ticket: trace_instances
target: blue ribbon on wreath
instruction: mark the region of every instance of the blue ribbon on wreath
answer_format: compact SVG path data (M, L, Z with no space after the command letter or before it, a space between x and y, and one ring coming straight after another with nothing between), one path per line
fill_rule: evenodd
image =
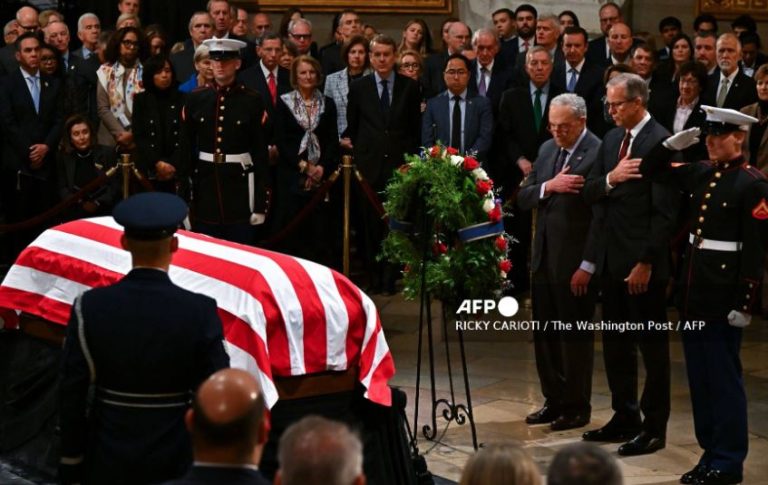
M469 242L490 237L501 235L504 231L504 226L502 221L495 222L486 222L465 227L458 230L459 239L463 242Z
M404 221L400 221L390 216L389 219L389 226L391 230L408 234L413 231L413 223Z

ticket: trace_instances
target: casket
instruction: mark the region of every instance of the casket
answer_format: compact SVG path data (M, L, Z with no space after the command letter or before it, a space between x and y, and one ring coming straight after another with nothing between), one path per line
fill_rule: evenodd
M280 397L297 397L314 394L317 387L328 391L358 382L364 387L366 399L389 407L392 397L387 383L396 371L375 306L369 297L342 275L322 265L278 253L233 243L186 231L178 231L179 251L175 253L169 273L172 281L181 287L216 298L231 365L252 372L260 381L267 404L271 409ZM116 282L131 269L130 255L120 247L121 227L110 216L70 222L47 230L22 252L0 286L0 326L9 329L24 327L27 332L48 339L60 338L68 321L72 302L82 291ZM312 376L321 383L311 383L300 376Z

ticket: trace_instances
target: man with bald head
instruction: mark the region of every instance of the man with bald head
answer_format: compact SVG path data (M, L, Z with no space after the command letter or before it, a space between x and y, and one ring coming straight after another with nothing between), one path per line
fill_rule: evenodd
M191 436L195 461L193 467L184 477L167 483L166 485L239 484L265 485L269 483L257 468L268 433L269 425L262 391L258 382L252 374L240 369L223 369L210 376L198 389L192 408L187 411L185 422Z
M446 90L446 86L443 77L443 68L447 61L449 56L455 53L460 53L467 48L471 48L470 43L470 31L467 25L462 22L458 21L452 23L448 31L447 38L447 48L445 52L429 56L426 60L422 81L425 91L425 96L430 97L434 96Z
M317 482L320 476L324 485L365 485L366 479L362 468L363 458L361 439L343 423L329 420L318 416L308 416L290 426L281 437L278 451L280 467L274 481L274 485L304 485Z
M631 60L631 51L633 44L633 40L631 28L627 24L621 23L617 23L611 27L609 32L608 41L610 56L610 64L616 65L621 64L629 65Z
M35 32L39 31L38 14L37 10L28 6L24 6L19 9L16 14L17 31L19 36L27 32ZM19 66L15 56L16 49L14 44L10 44L0 49L0 77L18 70Z

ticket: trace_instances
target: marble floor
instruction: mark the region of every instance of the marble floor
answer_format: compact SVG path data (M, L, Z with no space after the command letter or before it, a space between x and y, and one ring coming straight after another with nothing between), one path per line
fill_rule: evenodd
M527 426L524 421L526 415L541 406L541 400L530 332L521 331L465 333L467 358L473 406L479 443L513 441L527 448L544 472L559 447L579 440L584 430L600 427L611 417L610 396L604 370L601 341L596 341L592 404L592 423L585 428L559 432L551 431L548 426ZM668 427L666 448L652 455L618 458L627 484L677 484L680 475L697 463L700 450L695 440L682 346L678 338L673 336L671 348L672 372L672 410ZM749 405L750 450L745 467L744 484L768 484L768 476L765 459L768 454L768 328L763 319L755 319L747 330L742 348L742 360ZM402 388L408 395L408 418L413 427L419 314L418 302L404 301L401 295L374 297L380 312L387 339L398 371L391 384ZM421 433L418 444L432 473L458 481L464 464L473 452L469 425L446 424L439 408L436 424L438 443L426 440ZM436 340L435 362L437 398L445 398L450 396L444 341ZM429 383L425 350L423 359L418 426L431 425ZM450 353L455 363L454 384L458 402L465 402L459 367L458 348L453 330L449 329ZM437 329L441 325L439 306L433 304L433 321ZM616 456L617 444L603 444L604 448ZM524 303L517 318L522 318L531 311ZM670 310L669 319L676 319L674 312Z

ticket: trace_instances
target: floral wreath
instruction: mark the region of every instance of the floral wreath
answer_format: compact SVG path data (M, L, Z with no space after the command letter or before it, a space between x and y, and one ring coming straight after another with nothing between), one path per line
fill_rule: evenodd
M449 304L457 304L464 299L488 298L503 288L512 265L507 256L509 244L515 241L504 232L502 205L495 193L493 182L473 156L461 156L455 148L436 145L430 148L424 148L420 155L406 155L406 163L395 172L386 189L386 200L384 206L389 217L390 231L384 242L381 258L403 266L404 292L406 298L413 299L423 291Z

